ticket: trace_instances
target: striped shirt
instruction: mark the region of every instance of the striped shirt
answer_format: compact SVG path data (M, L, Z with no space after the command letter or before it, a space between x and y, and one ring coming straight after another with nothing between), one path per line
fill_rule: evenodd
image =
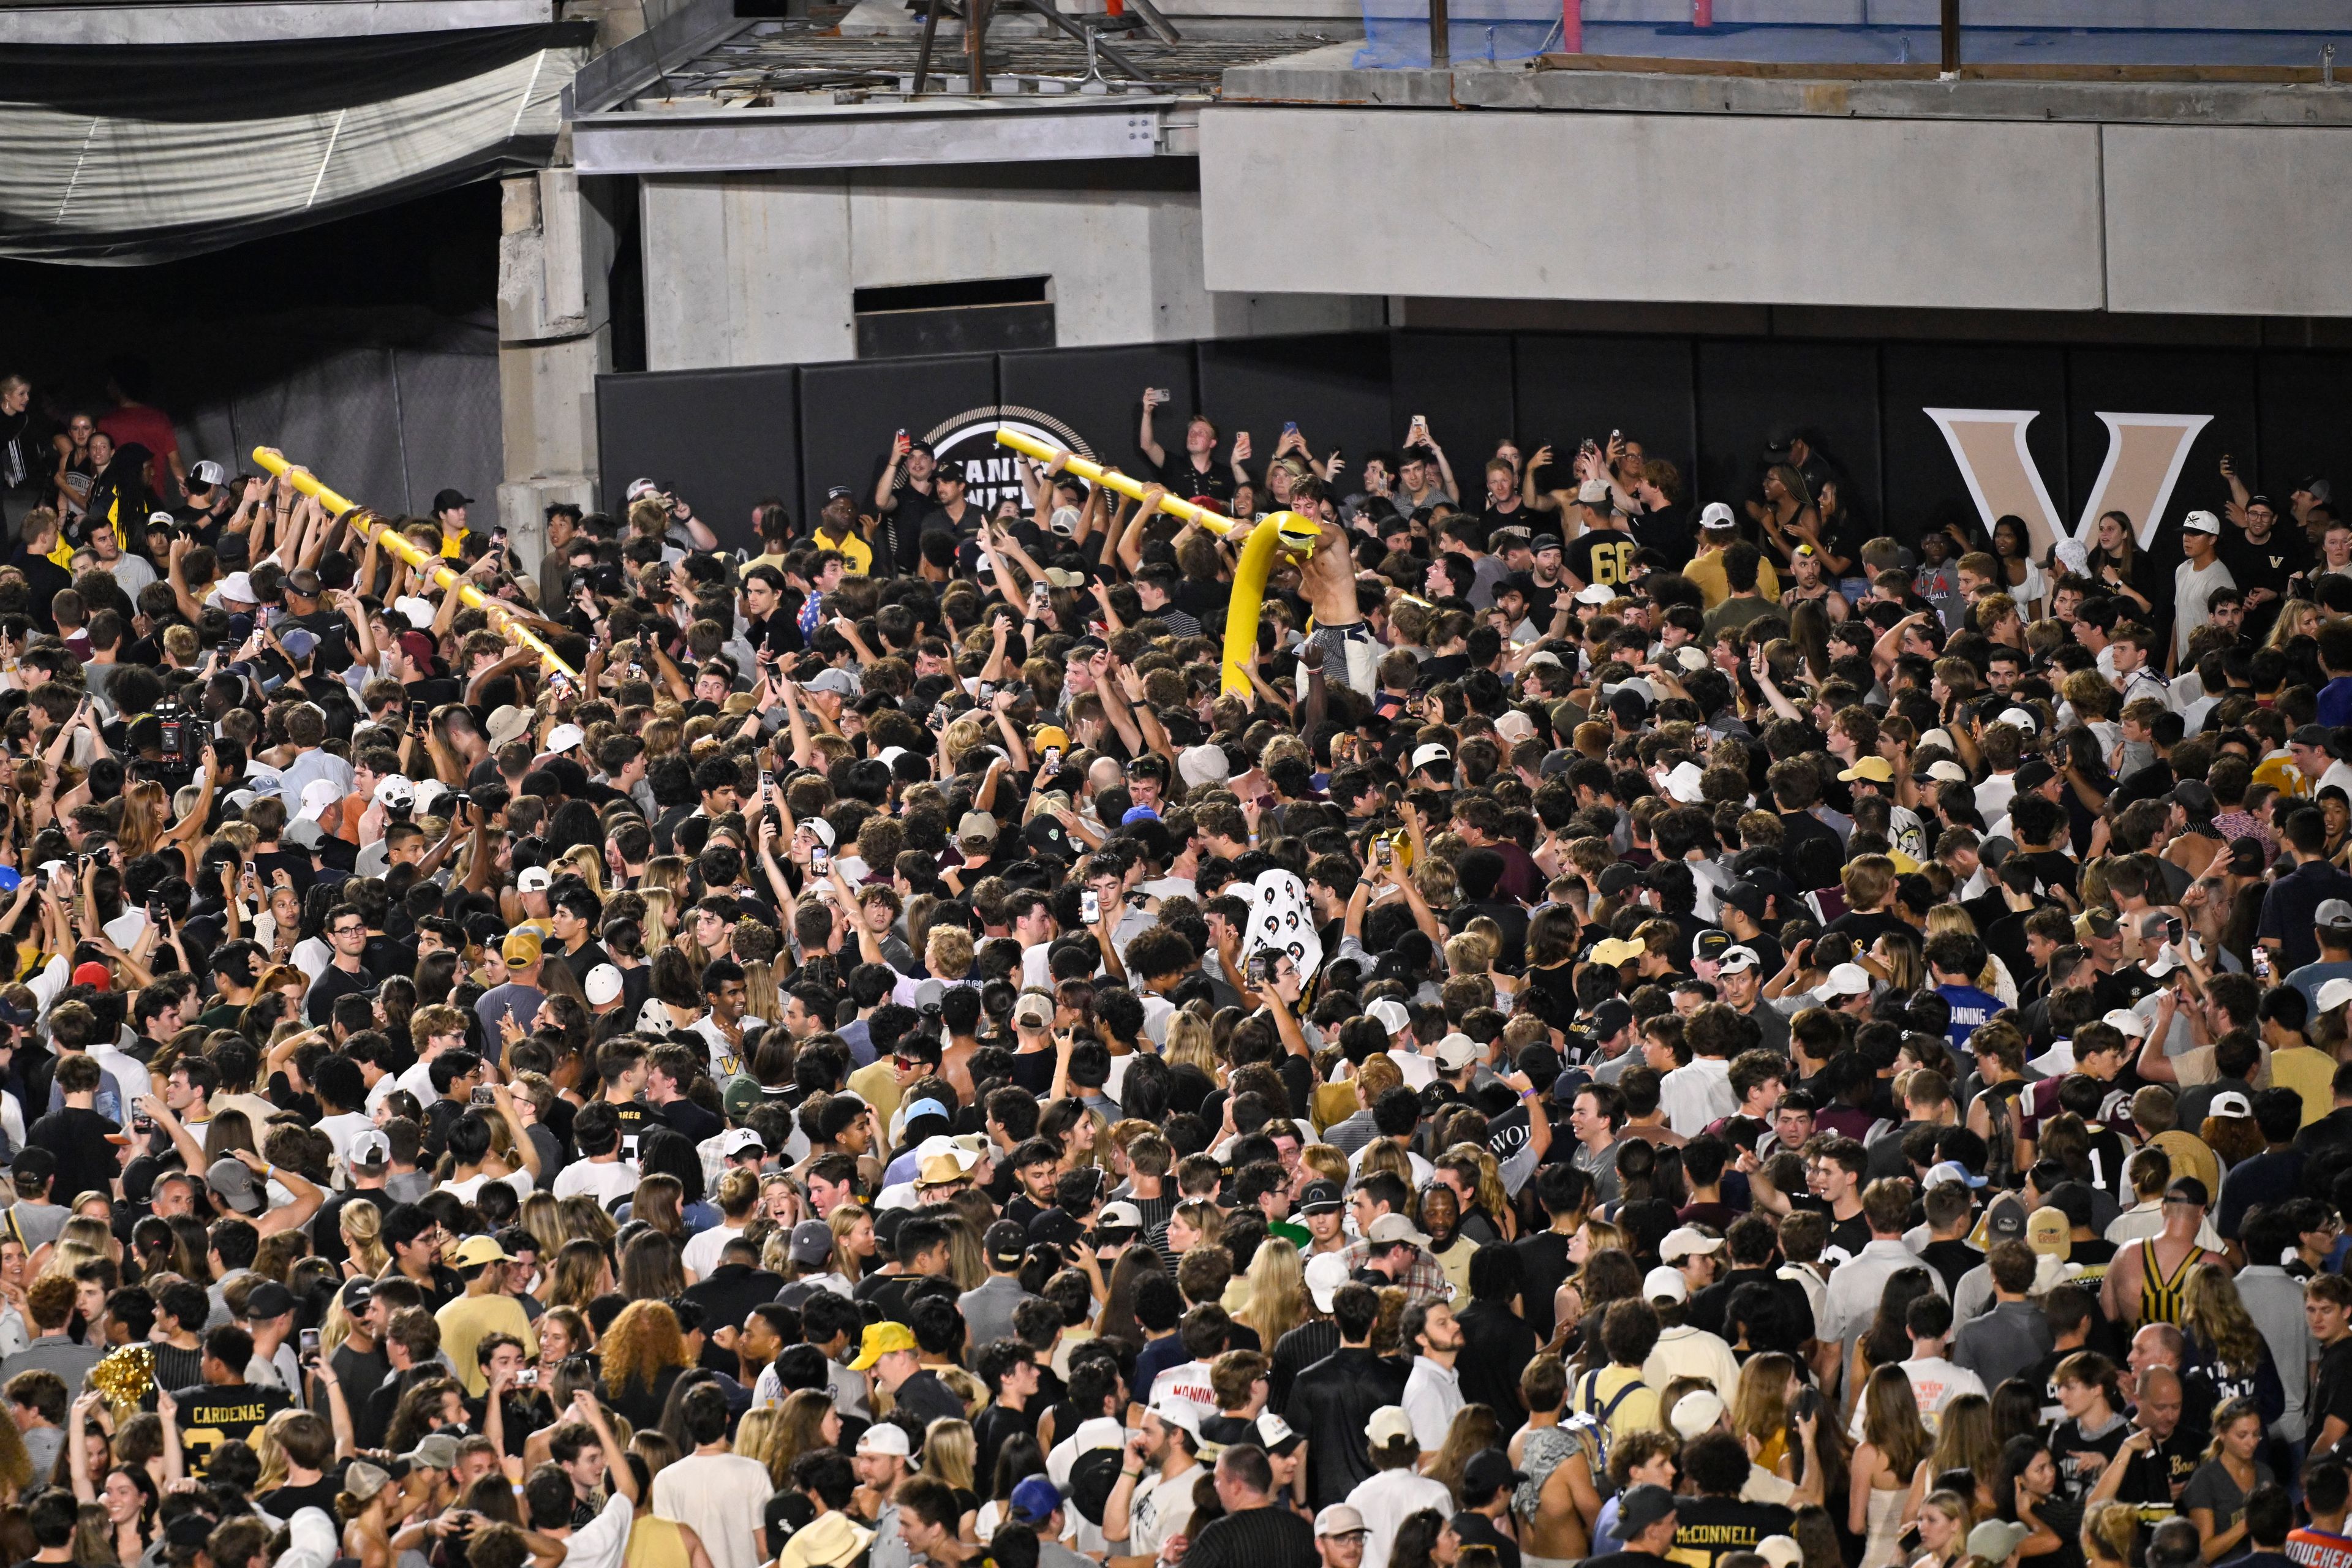
M1223 1515L1202 1528L1181 1560L1181 1568L1314 1568L1319 1560L1310 1522L1284 1507L1267 1506Z

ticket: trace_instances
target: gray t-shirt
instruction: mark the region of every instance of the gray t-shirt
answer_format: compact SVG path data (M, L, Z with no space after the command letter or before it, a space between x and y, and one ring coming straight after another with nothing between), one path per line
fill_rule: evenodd
M25 1241L28 1253L55 1241L61 1233L63 1225L70 1215L69 1208L61 1205L19 1201L11 1206L10 1212Z
M2242 1490L2219 1459L2207 1461L2192 1474L2177 1506L2184 1517L2193 1509L2204 1508L2212 1511L2215 1531L2226 1531L2237 1523L2244 1510L2247 1493ZM2255 1466L2257 1486L2272 1484L2274 1479L2270 1469L2258 1461Z

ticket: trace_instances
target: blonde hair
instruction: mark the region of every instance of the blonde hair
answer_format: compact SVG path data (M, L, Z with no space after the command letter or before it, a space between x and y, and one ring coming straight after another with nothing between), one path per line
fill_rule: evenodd
M1263 1343L1271 1346L1306 1319L1307 1304L1303 1266L1297 1246L1285 1237L1269 1237L1258 1246L1246 1272L1247 1297L1235 1317L1255 1331Z
M835 1237L832 1259L833 1268L854 1285L862 1278L863 1262L851 1250L847 1243L859 1220L870 1220L870 1212L858 1204L851 1203L839 1205L827 1217L826 1222Z
M372 1277L381 1275L391 1258L381 1239L382 1212L373 1201L356 1198L347 1202L338 1215L338 1226L349 1251L362 1273Z
M967 1421L941 1416L929 1423L922 1446L921 1474L934 1477L962 1491L973 1490L977 1451L974 1432Z
M1168 1020L1163 1057L1171 1066L1190 1066L1214 1079L1218 1066L1213 1028L1209 1023L1188 1010L1180 1008Z
M645 950L649 953L667 944L674 931L675 895L666 888L647 886L638 889L645 907L643 927Z

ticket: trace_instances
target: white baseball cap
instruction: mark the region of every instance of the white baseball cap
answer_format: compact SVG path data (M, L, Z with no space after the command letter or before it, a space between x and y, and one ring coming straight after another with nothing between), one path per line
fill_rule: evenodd
M909 1457L912 1451L909 1439L902 1427L888 1422L878 1422L867 1427L856 1443L856 1452L863 1454Z
M414 595L404 595L394 599L392 608L408 622L410 629L427 630L434 625L437 613L434 605L428 601Z
M2332 1011L2352 999L2352 980L2339 977L2324 982L2317 990L2315 996L2316 1010L2321 1013Z
M1332 1311L1337 1290L1349 1281L1351 1274L1340 1252L1328 1252L1313 1255L1305 1266L1305 1280L1318 1312Z
M517 891L524 893L546 891L551 885L552 878L544 868L531 867L520 871L516 879Z
M1414 1433L1411 1418L1402 1407L1397 1405L1384 1405L1374 1411L1368 1423L1366 1432L1374 1446L1384 1447L1399 1438L1412 1436Z
M1408 772L1416 771L1433 763L1452 761L1452 752L1444 744L1429 742L1417 747L1411 754Z
M341 790L331 779L313 779L304 785L297 816L315 818L341 798Z
M1479 1054L1479 1047L1467 1037L1457 1031L1443 1037L1431 1048L1430 1053L1445 1071L1457 1071L1470 1065Z
M583 982L583 992L593 1005L604 1005L617 999L625 989L624 978L618 968L609 963L600 963L590 969Z
M2217 535L2221 531L2219 519L2210 510L2198 510L2189 512L2183 520L2183 531Z
M412 805L415 797L415 784L404 775L389 774L379 780L373 795L373 804L388 807L401 807Z
M1873 988L1870 974L1857 963L1840 963L1832 969L1825 983L1811 994L1816 999L1825 1001L1833 997L1868 994Z
M546 742L546 750L549 754L562 753L581 745L584 740L584 731L577 724L565 723L557 725L551 732Z
M1660 1242L1659 1256L1665 1263L1673 1263L1685 1257L1696 1255L1710 1255L1722 1249L1726 1243L1721 1237L1709 1237L1694 1226L1685 1226L1672 1231Z
M1649 1300L1666 1300L1675 1303L1684 1303L1689 1299L1687 1283L1679 1270L1669 1267L1660 1266L1650 1270L1643 1279L1643 1297Z
M223 601L233 601L249 605L259 603L248 573L238 571L230 574L220 582L217 592Z
M1743 945L1735 945L1724 951L1718 961L1718 973L1738 973L1755 967L1760 963L1759 956L1752 949Z
M1734 526L1734 519L1730 509L1727 503L1717 501L1708 503L1703 508L1699 519L1699 527L1704 528Z
M2105 1014L2101 1021L2116 1028L2127 1037L2136 1038L2143 1037L2148 1032L2149 1020L2129 1009L2116 1009ZM2345 982L2347 994L2352 994L2352 982Z
M1706 1389L1699 1389L1685 1394L1675 1405L1670 1414L1670 1425L1686 1443L1717 1427L1727 1408L1725 1402L1717 1394Z
M1198 1441L1201 1437L1202 1424L1210 1413L1196 1402L1172 1394L1162 1395L1149 1405L1150 1412L1167 1425L1181 1428Z

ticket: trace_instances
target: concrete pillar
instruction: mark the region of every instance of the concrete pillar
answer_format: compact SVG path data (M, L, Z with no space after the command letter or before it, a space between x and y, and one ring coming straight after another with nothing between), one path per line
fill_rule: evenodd
M505 476L499 491L499 517L521 562L534 572L543 548L543 509L559 499L593 507L598 476L594 386L596 374L611 368L607 282L614 246L614 227L570 168L554 168L503 181L499 305Z

